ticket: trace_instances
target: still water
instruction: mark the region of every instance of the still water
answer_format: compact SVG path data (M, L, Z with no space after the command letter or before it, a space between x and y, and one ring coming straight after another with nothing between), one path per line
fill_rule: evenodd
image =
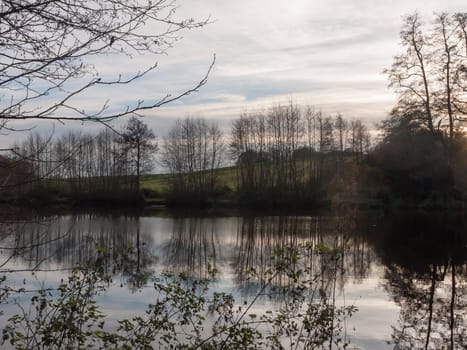
M315 274L321 276L317 282L331 287L337 304L357 307L358 311L344 321L343 328L345 338L355 349L467 349L467 227L463 216L428 213L387 214L376 212L363 212L352 209L324 215L277 215L184 213L153 213L149 215L97 214L77 214L4 220L0 234L0 274L7 278L4 284L14 289L23 288L28 291L56 285L69 274L69 269L95 260L99 251L109 251L111 258L98 262L113 276L111 285L98 299L99 307L114 321L142 313L153 300L153 288L145 277L165 271L180 273L194 277L206 277L210 268L215 267L218 272L211 289L233 294L236 301L251 300L258 292L258 285L248 272L266 270L273 252L283 247L307 244L313 247L339 247L339 258L329 274L330 262L325 253L310 256L309 263ZM2 329L7 318L18 312L18 304L26 303L30 295L23 293L3 300L0 324ZM258 298L253 310L259 313L275 308L275 298Z

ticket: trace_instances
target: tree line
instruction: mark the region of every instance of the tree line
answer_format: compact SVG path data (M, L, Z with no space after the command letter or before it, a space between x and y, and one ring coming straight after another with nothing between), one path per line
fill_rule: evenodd
M77 199L91 198L95 199L108 198L111 194L114 198L133 196L138 194L141 174L152 169L152 154L158 148L153 132L140 120L136 118L131 118L118 134L107 128L95 135L83 133L79 131L71 131L64 135L54 138L34 133L30 134L26 139L13 145L11 161L27 169L26 176L21 179L17 178L15 188L20 194L51 195L50 190L54 190Z
M360 120L348 121L340 114L326 117L311 107L302 108L292 103L275 106L266 111L242 115L233 122L230 135L223 133L216 123L200 118L187 118L177 120L162 140L160 147L153 131L140 119L133 117L119 130L104 129L96 134L88 134L73 130L64 135L55 137L32 133L24 140L13 145L10 157L6 158L12 165L11 169L23 169L23 176L17 176L14 188L17 194L28 195L32 193L50 196L51 189L76 199L123 198L140 196L141 176L153 170L157 156L161 167L170 174L170 186L167 197L176 201L203 201L218 195L225 189L219 182L217 169L230 164L236 165L236 191L245 199L268 197L273 193L277 196L285 196L290 199L314 195L325 179L342 163L344 153L358 160L369 150L370 138L367 127ZM5 176L3 190L7 189Z
M344 155L353 155L358 161L370 148L370 135L366 126L359 120L348 121L340 114L326 117L311 107L303 108L290 103L286 105L279 105L271 108L267 111L241 115L233 124L230 151L237 163L237 185L241 195L248 197L289 200L304 200L316 197L318 191L322 188L322 184L332 179L336 171L341 169L345 159Z

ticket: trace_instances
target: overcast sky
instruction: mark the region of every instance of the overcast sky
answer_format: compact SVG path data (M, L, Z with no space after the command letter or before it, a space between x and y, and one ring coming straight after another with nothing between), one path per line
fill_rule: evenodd
M387 116L395 100L395 95L387 86L387 77L381 72L390 66L393 56L399 53L399 33L402 15L418 11L427 22L431 21L433 12L446 11L450 12L467 11L467 0L293 0L287 1L265 0L181 0L177 15L203 19L210 17L212 23L203 28L184 33L184 38L171 49L166 56L160 56L158 70L132 87L131 91L111 91L112 102L124 105L141 98L159 97L166 93L177 93L193 86L202 78L215 54L217 58L208 82L199 92L170 105L147 113L145 120L160 138L176 118L199 116L216 120L225 128L241 113L247 110L265 109L273 105L291 100L300 105L312 105L326 113L340 113L349 118L359 118L371 125ZM135 58L133 63L105 58L98 64L104 71L121 73L130 72L147 58ZM97 94L83 97L83 104L87 106L99 105L105 97ZM38 130L50 130L50 124L38 126ZM72 128L83 125L71 123L66 126ZM96 128L85 124L84 128Z

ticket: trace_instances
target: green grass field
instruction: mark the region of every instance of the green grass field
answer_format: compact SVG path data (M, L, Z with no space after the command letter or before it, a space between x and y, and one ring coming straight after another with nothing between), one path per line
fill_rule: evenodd
M157 192L163 194L167 192L170 187L170 184L172 176L171 174L150 174L144 175L141 179L141 188L146 189ZM236 190L236 167L232 166L216 169L215 171L218 181L218 187L221 188L227 187L234 191Z
M170 183L170 180L172 176L171 174L150 174L142 176L140 185L142 189L147 189L161 193L163 193L167 191L169 187Z

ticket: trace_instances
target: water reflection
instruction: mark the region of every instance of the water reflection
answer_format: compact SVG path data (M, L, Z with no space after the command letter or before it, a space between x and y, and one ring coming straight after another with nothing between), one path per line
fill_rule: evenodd
M93 214L56 217L38 217L33 219L17 221L3 226L1 254L3 260L1 264L3 272L13 273L23 270L66 270L78 266L96 265L104 272L114 275L120 274L131 289L140 287L146 283L144 276L153 271L149 268L157 261L157 256L151 253L150 248L153 244L151 235L141 233L139 217L93 215Z
M377 278L374 288L380 288L399 308L399 320L389 321L387 339L379 339L378 348L385 349L384 340L388 340L399 349L418 349L459 348L467 343L467 238L465 220L461 217L443 215L404 213L390 216L351 209L327 216L277 216L211 217L207 216L149 217L87 214L16 220L2 223L0 233L0 270L4 272L34 269L50 270L67 269L92 262L98 264L101 269L120 278L120 283L134 292L147 285L147 276L165 270L197 277L207 277L211 268L215 266L224 285L231 284L242 297L255 294L263 283L261 279L274 264L273 255L289 246L307 245L311 250L302 267L309 268L316 281L316 292L333 302L344 298L349 289ZM290 281L290 277L278 274L271 282L274 286L286 286ZM373 332L369 321L368 336ZM330 250L339 254L327 254Z
M386 265L384 287L400 307L400 316L392 335L394 342L400 349L449 349L466 348L467 340L467 241L464 218L451 215L410 215L406 213L393 218L391 225L388 225L380 240L376 244ZM399 250L390 253L391 248Z
M307 263L308 267L313 270L315 275L321 275L320 281L325 282L336 278L338 287L341 291L349 277L356 281L363 279L368 274L370 263L375 257L371 250L367 248L361 236L356 235L355 225L344 225L357 218L336 216L318 217L288 216L280 217L249 217L243 218L237 229L236 248L236 254L233 264L235 271L235 280L238 285L243 285L246 281L250 281L248 272L252 270L258 271L262 274L271 267L271 258L273 252L290 246L309 245L312 251L319 254L309 254ZM339 252L339 265L332 269L328 269L336 263L334 254L320 254L326 249L334 250Z
M341 291L349 278L357 282L367 276L372 262L376 257L362 236L357 234L356 214L336 216L256 216L225 218L201 217L177 217L169 219L145 218L134 216L120 216L84 214L71 216L36 218L32 220L17 221L3 227L2 243L3 271L23 269L70 269L75 266L82 266L95 262L105 272L121 276L124 283L134 290L144 286L148 275L157 271L166 270L197 277L207 277L211 266L223 273L232 273L235 284L247 292L248 286L258 282L251 278L251 271L256 271L259 276L271 268L273 252L287 247L308 244L315 253L319 253L320 248L338 249L341 253L338 260L339 265L331 269L325 269L336 264L331 254L309 254L307 264L317 274L321 275L322 282L336 278L337 287ZM154 223L160 220L166 223L164 227L159 227Z
M214 218L192 217L178 217L173 220L172 234L169 241L164 247L166 259L165 260L165 268L173 272L180 273L195 277L204 278L209 277L209 269L211 265L216 266L219 258L222 243L220 240L219 233L217 232Z

